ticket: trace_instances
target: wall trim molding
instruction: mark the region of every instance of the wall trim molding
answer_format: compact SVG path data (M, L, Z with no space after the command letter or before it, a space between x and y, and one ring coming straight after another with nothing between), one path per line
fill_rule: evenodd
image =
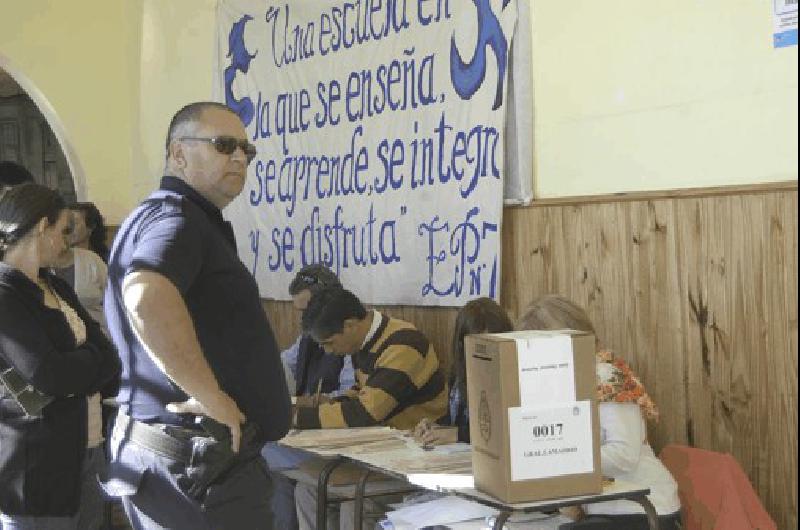
M506 205L505 209L519 209L591 204L623 202L646 201L682 198L699 198L715 196L743 195L798 191L798 180L794 180L743 185L732 185L683 189L677 189L654 191L630 192L585 196L574 196L557 198L535 199L528 205Z

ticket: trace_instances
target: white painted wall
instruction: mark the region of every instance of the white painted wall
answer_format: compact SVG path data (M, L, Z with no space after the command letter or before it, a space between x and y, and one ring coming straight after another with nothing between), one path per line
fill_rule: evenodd
M798 120L797 47L778 49L772 47L772 2L764 0L532 0L535 148L535 193L538 198L767 182L797 179L797 142Z
M537 198L796 180L798 163L797 48L772 49L772 3L766 0L532 0L535 194ZM98 203L111 224L118 223L139 200L154 188L163 168L165 131L170 117L182 104L211 96L216 0L82 0L74 3L55 0L3 1L0 22L0 56L20 70L51 104L81 166L87 198Z

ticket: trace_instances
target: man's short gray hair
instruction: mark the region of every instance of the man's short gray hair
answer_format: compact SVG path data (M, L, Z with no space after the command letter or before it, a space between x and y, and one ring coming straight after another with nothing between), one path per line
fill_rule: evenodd
M188 104L177 111L170 122L166 139L165 148L169 157L169 146L181 133L185 126L199 121L203 112L209 109L217 109L227 111L235 114L231 109L222 103L210 101L202 101Z

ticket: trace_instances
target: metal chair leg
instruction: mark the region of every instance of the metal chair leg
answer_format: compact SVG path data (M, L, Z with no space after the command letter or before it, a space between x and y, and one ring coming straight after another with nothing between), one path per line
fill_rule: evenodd
M344 457L338 457L325 465L321 471L318 478L317 493L317 523L316 528L320 530L325 530L327 527L327 487L329 479L335 468L345 462Z
M358 480L355 491L354 506L354 530L361 530L362 526L364 497L367 483L372 470L366 469Z
M660 525L657 513L654 507L650 501L645 495L640 497L633 500L639 504L644 508L647 517L650 530L660 530Z
M503 530L504 525L510 516L512 512L506 511L500 512L495 520L493 527L493 530Z

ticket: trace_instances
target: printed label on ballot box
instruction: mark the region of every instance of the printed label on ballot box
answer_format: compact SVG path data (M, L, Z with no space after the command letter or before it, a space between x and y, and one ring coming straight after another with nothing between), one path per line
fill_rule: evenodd
M574 402L576 398L575 377L575 366L572 340L570 336L553 334L548 336L543 335L521 339L516 338L519 372L520 405L523 407L554 403Z
M508 408L512 481L521 481L575 474L590 473L594 471L592 436L592 422L590 400L538 408L528 407Z

